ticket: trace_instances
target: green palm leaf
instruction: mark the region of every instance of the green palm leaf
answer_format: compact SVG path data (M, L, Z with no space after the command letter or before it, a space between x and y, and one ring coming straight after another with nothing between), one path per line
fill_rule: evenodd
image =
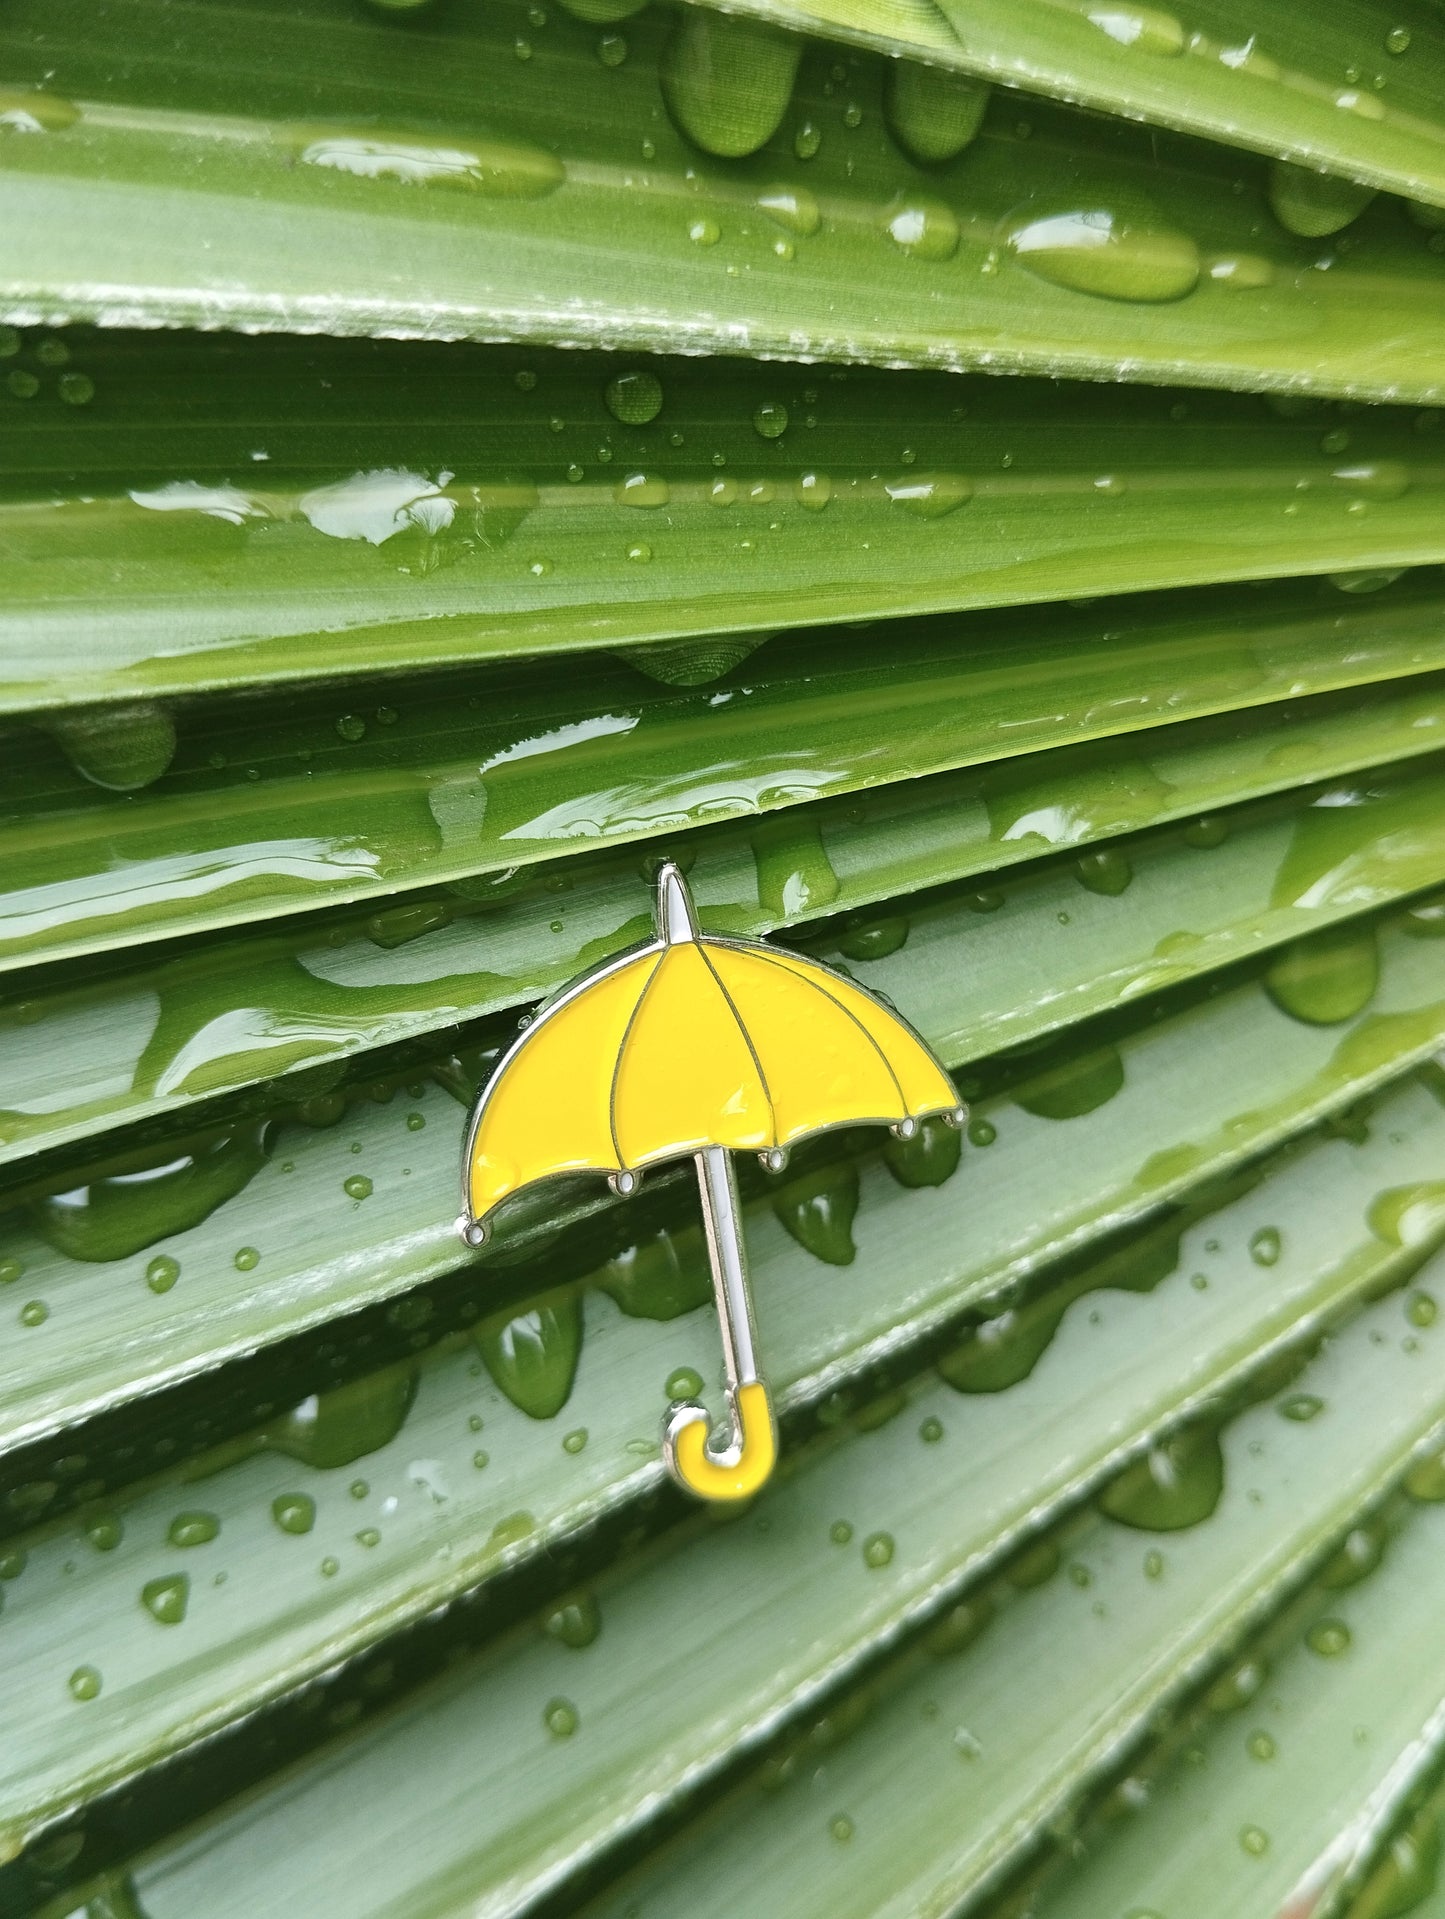
M1441 18L1428 6L1113 8L1040 0L542 5L13 0L0 23L5 237L0 279L0 1632L0 1919L216 1919L274 1909L332 1919L986 1916L990 1919L1382 1919L1437 1909L1441 1694L1432 1663L1445 1402L1432 1360L1445 1267L1445 658L1441 638ZM658 1171L627 1201L580 1177L530 1189L475 1252L454 1231L464 1109L539 999L648 930L651 879L664 858L685 864L705 928L806 950L885 994L941 1053L970 1117L905 1142L853 1127L738 1177L783 1455L776 1485L721 1525L669 1489L656 1429L671 1400L717 1394L706 1250L687 1167Z

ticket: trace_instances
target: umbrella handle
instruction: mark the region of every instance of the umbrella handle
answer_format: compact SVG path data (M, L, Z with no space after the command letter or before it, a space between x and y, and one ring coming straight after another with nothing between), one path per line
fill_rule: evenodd
M691 1401L674 1406L664 1430L664 1451L669 1470L684 1488L705 1500L726 1501L745 1499L757 1491L770 1475L777 1456L776 1432L768 1390L759 1376L754 1353L752 1316L736 1191L729 1153L716 1145L696 1154L705 1226L724 1353L727 1397L732 1429L728 1444L716 1449L710 1442L710 1418L705 1408Z

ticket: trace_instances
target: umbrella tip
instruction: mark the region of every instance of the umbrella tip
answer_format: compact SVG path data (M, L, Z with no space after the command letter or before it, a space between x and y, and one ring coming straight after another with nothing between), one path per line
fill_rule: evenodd
M659 938L669 945L697 939L699 931L690 894L681 870L676 863L667 860L658 872L656 920Z

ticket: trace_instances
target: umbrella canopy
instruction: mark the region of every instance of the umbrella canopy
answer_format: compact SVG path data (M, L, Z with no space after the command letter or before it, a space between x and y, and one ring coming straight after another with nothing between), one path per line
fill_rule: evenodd
M594 1169L630 1188L629 1173L712 1146L774 1156L805 1135L844 1124L879 1122L908 1132L922 1117L956 1110L958 1094L922 1041L891 1008L840 975L810 960L768 945L700 935L680 873L669 866L660 883L658 938L582 978L544 1009L498 1068L477 1109L467 1155L467 1201L472 1220L480 1224L501 1201L536 1179Z

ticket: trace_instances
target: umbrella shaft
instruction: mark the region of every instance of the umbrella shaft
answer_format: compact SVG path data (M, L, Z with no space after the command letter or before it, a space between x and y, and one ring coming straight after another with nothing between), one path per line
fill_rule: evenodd
M757 1379L751 1306L736 1186L728 1150L714 1145L696 1154L704 1219L729 1386L734 1387Z

